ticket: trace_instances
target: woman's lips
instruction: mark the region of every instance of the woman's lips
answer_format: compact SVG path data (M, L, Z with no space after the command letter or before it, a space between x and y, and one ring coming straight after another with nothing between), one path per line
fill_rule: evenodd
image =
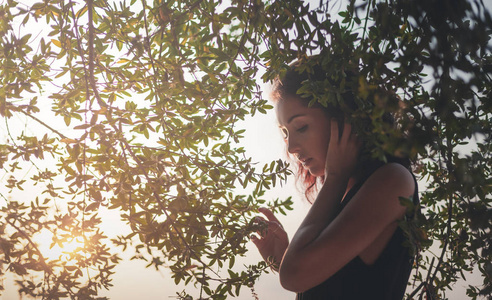
M304 159L300 160L302 165L304 166L302 167L309 167L307 166L311 163L312 159L313 158L306 158L308 159Z

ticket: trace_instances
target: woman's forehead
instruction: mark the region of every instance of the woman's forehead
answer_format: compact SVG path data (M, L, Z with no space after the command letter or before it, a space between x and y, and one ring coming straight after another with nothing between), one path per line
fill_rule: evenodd
M276 105L277 120L280 126L285 126L292 122L295 118L304 116L311 117L318 117L324 115L319 107L308 107L306 101L297 97L291 97L284 99L280 100Z
M303 106L300 100L289 98L285 99L285 98L277 102L275 109L277 117L278 123L281 125L286 125L289 123L292 116L303 111Z

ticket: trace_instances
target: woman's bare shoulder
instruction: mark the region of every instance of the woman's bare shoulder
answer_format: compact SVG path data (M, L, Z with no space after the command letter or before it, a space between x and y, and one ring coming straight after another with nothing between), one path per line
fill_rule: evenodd
M410 196L414 193L415 189L415 181L411 171L404 166L400 164L396 163L387 163L376 170L366 181L363 185L364 189L379 189L383 191L392 191L400 195Z

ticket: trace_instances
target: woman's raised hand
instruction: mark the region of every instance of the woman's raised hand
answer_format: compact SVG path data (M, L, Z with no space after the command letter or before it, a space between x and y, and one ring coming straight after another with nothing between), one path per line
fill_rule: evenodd
M352 131L352 126L348 123L344 123L343 131L340 135L340 128L337 120L332 119L330 124L331 128L331 134L327 154L325 168L325 179L331 176L341 177L342 179L347 180L352 176L355 169L360 151L361 145L360 141Z
M258 237L253 235L251 239L258 249L263 258L274 270L278 271L280 263L289 243L287 234L280 223L271 210L264 208L259 208L259 211L266 216L267 220L261 217L257 217L256 222L266 224L266 228L257 234L261 235Z

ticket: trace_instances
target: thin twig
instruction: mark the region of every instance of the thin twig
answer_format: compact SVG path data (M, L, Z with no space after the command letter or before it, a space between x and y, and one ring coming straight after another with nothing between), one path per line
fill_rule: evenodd
M363 41L365 37L367 29L367 25L370 11L372 2L374 1L370 0L369 0L364 24L364 29L361 41Z
M36 121L56 134L63 139L67 139L67 137L63 134L58 131L47 124L38 118L34 116L33 115L28 113L23 110L19 110L19 112L20 112Z
M454 203L453 198L454 194L450 194L448 200L448 217L446 229L446 236L439 260L436 266L435 270L431 279L431 283L435 279L439 270L440 265L443 263L452 230L453 211L453 205ZM448 137L447 142L447 152L443 154L449 174L448 183L450 186L454 186L454 174L453 170L454 170L452 163L452 155L453 153L452 148L451 141Z
M429 280L430 274L430 270L432 269L435 259L435 257L433 257L431 261L430 267L429 268L429 272L427 274L426 280L425 280L422 282L420 284L407 298L408 299L412 299L414 295L416 295L420 289L421 289L425 286L427 286L427 281Z

